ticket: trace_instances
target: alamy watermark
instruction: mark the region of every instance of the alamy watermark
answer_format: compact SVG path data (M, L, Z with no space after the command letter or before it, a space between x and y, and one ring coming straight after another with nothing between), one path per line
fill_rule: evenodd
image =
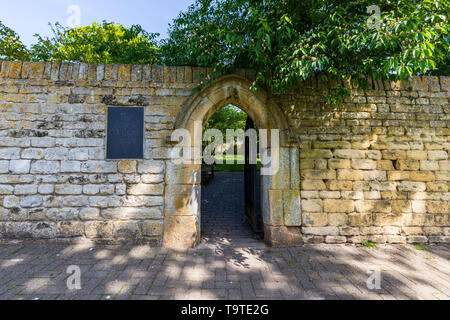
M265 129L249 129L245 132L241 129L236 130L230 129L226 129L226 144L233 146L226 151L227 156L238 154L238 164L245 164L245 150L246 146L245 139L248 139L249 157L248 164L258 165L258 150L261 164L261 175L274 175L279 171L280 163L280 134L278 129L273 129L269 130ZM209 129L202 132L202 121L194 121L193 137L188 129L178 129L173 132L171 136L171 141L179 143L171 151L171 158L174 163L178 165L183 164L200 164L205 163L210 165L223 163L223 153L224 138L222 132L216 129ZM235 163L233 157L227 157L226 162L228 164ZM234 147L236 141L240 142L236 150ZM203 142L210 143L203 149Z
M369 29L375 29L380 30L381 26L381 10L379 6L375 5L372 5L367 8L367 13L372 14L367 20L366 24Z
M67 279L66 283L69 290L81 290L81 270L79 266L75 265L70 265L67 269L66 273L71 275L67 278Z
M75 5L71 5L67 7L66 13L69 15L66 22L66 26L69 28L75 28L81 26L81 9L79 6Z
M367 288L370 290L380 290L381 288L381 268L378 266L369 266L367 269L367 273L370 275L366 282Z

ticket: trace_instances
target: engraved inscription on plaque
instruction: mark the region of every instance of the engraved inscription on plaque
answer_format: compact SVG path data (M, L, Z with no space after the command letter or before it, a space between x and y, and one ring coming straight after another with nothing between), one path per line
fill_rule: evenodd
M141 107L108 107L107 143L107 159L143 159L144 128L144 109Z

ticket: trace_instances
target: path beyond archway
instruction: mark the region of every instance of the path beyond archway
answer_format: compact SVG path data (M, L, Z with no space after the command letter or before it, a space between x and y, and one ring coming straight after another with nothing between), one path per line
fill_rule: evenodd
M202 186L201 221L201 235L202 233L201 247L265 247L261 234L255 233L252 229L245 215L244 184L244 172L216 172L214 177L208 185Z

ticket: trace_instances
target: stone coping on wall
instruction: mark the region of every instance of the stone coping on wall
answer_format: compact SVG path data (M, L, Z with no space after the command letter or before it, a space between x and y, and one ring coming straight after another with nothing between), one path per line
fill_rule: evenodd
M216 76L212 68L180 66L139 65L121 64L102 64L80 63L42 62L0 61L0 79L22 79L45 80L63 84L80 81L101 82L103 86L108 83L140 83L199 84L203 81L212 79ZM416 90L432 92L448 92L450 85L450 76L413 76L411 82L405 81L395 81L367 78L369 82L369 90ZM303 86L320 89L336 86L336 82L324 76L319 75L302 82ZM237 69L233 72L251 81L255 81L255 72L250 69ZM347 87L351 86L349 81L345 81L341 84Z

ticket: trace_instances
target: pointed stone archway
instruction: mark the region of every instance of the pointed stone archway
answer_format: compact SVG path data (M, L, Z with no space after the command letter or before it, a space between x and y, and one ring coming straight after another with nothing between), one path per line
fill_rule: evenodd
M186 129L190 132L192 148L195 144L195 122L203 123L218 110L229 104L237 106L247 113L259 129L278 129L280 138L279 147L279 170L275 175L261 175L261 205L264 227L265 240L268 245L275 246L284 246L301 243L300 227L301 223L299 157L298 146L292 143L291 134L287 121L283 113L264 91L260 89L256 92L250 90L251 84L247 79L236 75L229 75L216 80L213 85L204 88L186 102L176 120L174 129ZM201 164L176 164L169 159L166 164L167 177L165 195L164 230L163 244L165 247L188 248L196 246L200 242L201 170ZM269 137L268 149L271 149Z

